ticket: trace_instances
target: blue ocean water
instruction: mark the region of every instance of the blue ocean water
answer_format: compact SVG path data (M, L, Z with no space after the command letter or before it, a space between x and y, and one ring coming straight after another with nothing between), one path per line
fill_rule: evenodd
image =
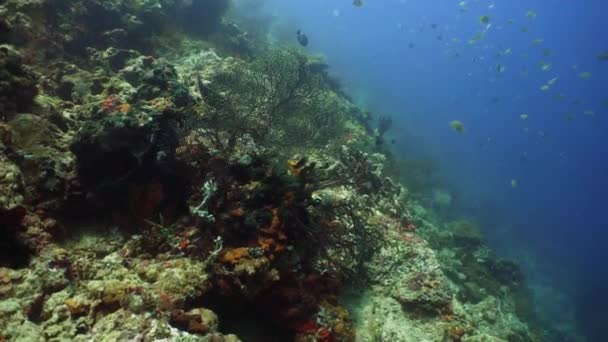
M602 341L602 324L607 323L608 284L608 220L608 176L607 146L608 118L608 62L598 59L599 52L608 50L607 3L602 0L568 1L545 1L369 0L361 7L354 7L351 0L264 1L259 12L274 15L275 39L296 44L295 31L300 28L310 39L309 52L323 54L356 102L376 115L388 115L393 118L394 128L388 135L396 140L392 148L397 155L406 158L430 158L436 163L438 172L455 199L453 215L471 218L479 224L492 247L502 255L517 258L525 269L531 287L534 291L538 313L563 329L578 329L591 341ZM455 132L448 123L460 120L466 129L464 133Z

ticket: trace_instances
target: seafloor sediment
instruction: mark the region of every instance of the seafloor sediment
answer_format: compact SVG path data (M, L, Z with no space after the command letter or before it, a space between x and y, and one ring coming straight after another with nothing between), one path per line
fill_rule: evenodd
M534 320L522 273L515 263L497 258L484 244L479 232L468 222L442 222L433 209L416 200L399 181L396 161L382 142L389 120L373 130L370 114L356 107L320 58L291 47L271 46L262 35L225 16L229 5L226 1L134 0L6 0L0 6L0 284L0 341L542 341Z

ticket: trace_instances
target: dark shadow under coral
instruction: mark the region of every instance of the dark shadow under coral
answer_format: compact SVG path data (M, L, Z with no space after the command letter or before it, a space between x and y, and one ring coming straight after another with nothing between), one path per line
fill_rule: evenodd
M6 267L16 269L27 267L30 261L31 253L28 247L21 243L11 231L4 228L4 226L0 226L0 267Z
M199 299L194 303L188 303L191 307L198 306L203 306L210 309L220 317L221 317L219 330L224 334L235 334L245 341L258 342L269 342L290 341L294 340L294 334L278 326L272 321L267 313L261 312L259 307L248 302L244 299L231 298L212 292Z

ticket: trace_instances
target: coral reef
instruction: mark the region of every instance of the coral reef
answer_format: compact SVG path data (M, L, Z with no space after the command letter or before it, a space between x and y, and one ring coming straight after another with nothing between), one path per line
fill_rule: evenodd
M370 129L370 114L357 107L328 73L325 61L296 49L273 46L248 34L225 15L229 1L117 0L112 1L10 0L0 3L0 37L8 43L0 47L0 341L115 341L120 340L169 341L503 341L539 341L528 301L525 279L515 263L497 258L484 244L478 232L464 221L444 225L435 209L416 198L392 176L393 158L379 142L391 126L390 118L381 117L377 131Z
M10 119L17 113L29 112L33 104L34 98L38 92L36 74L23 64L23 56L10 45L0 45L0 81L0 117L4 120Z
M202 126L208 128L208 134L221 149L234 150L239 140L246 136L259 145L284 149L288 146L302 147L303 145L322 146L340 134L340 127L344 111L341 107L342 99L328 89L323 75L310 66L307 56L295 49L280 48L271 50L259 56L251 62L236 61L226 70L217 73L212 79L213 90L204 96L207 107L202 116Z

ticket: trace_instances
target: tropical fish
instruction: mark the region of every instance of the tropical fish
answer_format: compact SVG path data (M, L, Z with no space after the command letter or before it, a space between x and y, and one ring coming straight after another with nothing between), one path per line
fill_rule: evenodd
M546 84L545 84L541 86L540 89L540 90L544 91L548 91L550 88L550 86Z
M539 65L541 70L543 71L547 71L551 70L551 63L544 62L540 62Z
M308 45L309 41L308 36L307 38L306 34L302 33L301 30L297 30L297 39L300 44L301 45L305 47Z
M486 15L482 15L484 16L481 16L479 20L480 22L480 23L484 24L488 24L490 21L490 16Z
M608 51L604 51L600 52L597 56L598 60L603 61L608 61Z
M464 125L461 121L457 120L454 120L450 122L450 127L451 125L452 129L459 133L463 133L465 129L464 126Z
M583 72L579 74L579 78L584 79L584 80L588 79L593 75L589 72Z
M483 32L477 32L479 33L475 34L476 35L467 42L471 45L473 45L475 44L481 40L485 37L485 33Z
M551 86L555 84L557 82L558 78L559 77L554 77L556 78L553 78L548 81L547 80L547 85Z
M528 17L530 19L535 19L537 17L537 13L534 11L529 10L529 11L526 12L526 17Z
M592 110L585 110L583 113L583 114L591 117L595 116L595 112Z
M499 73L505 72L506 68L504 65L500 64L499 63L496 67L496 71Z
M511 179L510 184L512 188L517 188L518 184L518 181L515 179Z
M362 7L364 4L363 0L353 0L353 5L357 7Z
M505 49L507 50L502 51L498 51L496 55L498 57L506 56L511 54L512 53L512 49L510 48Z
M537 46L541 45L544 41L544 39L538 38L537 38L532 41L532 45Z
M527 115L529 114L524 114L526 113L522 114L521 113L520 118L523 120L527 120L529 116Z
M548 49L543 49L543 56L547 57L551 56L552 53L550 49L546 48Z

